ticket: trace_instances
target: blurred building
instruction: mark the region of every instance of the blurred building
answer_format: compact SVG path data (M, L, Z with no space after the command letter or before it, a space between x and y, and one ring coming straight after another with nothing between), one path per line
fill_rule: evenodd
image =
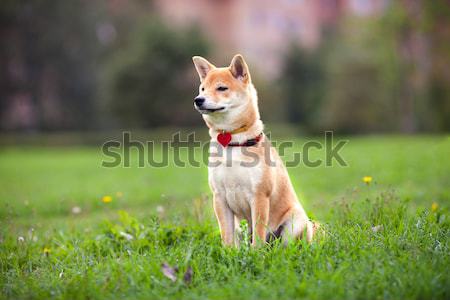
M169 1L155 0L154 5L160 15L170 24L181 26L197 24L216 45L214 61L224 64L229 60L234 53L242 53L250 62L258 62L259 71L263 77L272 78L280 72L281 58L291 44L295 43L306 49L314 49L319 45L323 35L328 30L332 30L341 16L346 13L350 13L362 16L368 16L381 11L389 0L283 0L279 1L263 0L194 0L190 1L176 0Z

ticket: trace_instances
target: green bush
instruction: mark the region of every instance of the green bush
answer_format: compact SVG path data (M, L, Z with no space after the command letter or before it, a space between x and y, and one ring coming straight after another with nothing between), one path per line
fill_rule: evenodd
M392 1L379 15L368 17L349 15L342 19L325 39L321 47L312 54L300 49L293 48L286 56L280 82L287 109L286 116L290 122L296 123L310 130L324 129L347 133L382 132L410 132L448 130L450 108L448 99L450 95L448 70L449 46L444 41L448 40L448 32L442 29L448 27L450 8L441 1L434 1L415 7Z
M130 37L128 43L107 61L103 93L106 98L106 104L121 126L130 127L151 127L165 125L182 125L191 124L200 118L191 108L198 76L194 74L191 58L194 55L207 55L208 45L199 32L195 29L172 31L157 21L147 21L139 24Z
M317 114L324 97L324 88L325 86L323 65L320 60L321 52L309 53L296 46L292 46L286 56L280 79L280 84L282 91L282 97L286 103L286 117L289 122L300 123L302 127L310 131L315 130L317 123Z

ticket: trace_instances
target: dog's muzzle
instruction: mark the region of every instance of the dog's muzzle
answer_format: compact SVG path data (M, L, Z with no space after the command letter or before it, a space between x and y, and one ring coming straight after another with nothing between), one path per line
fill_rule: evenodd
M205 104L206 99L205 98L201 96L196 96L198 97L194 98L194 106L200 113L205 114L211 113L225 109L225 107L218 107L216 108L206 107Z
M194 102L195 106L201 108L206 99L204 97L198 96L199 97L194 98Z

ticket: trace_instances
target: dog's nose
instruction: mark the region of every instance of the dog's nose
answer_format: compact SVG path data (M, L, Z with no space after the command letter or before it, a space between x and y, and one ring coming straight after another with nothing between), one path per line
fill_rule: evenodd
M205 98L200 96L196 96L198 97L194 98L194 101L195 105L199 107L205 102Z

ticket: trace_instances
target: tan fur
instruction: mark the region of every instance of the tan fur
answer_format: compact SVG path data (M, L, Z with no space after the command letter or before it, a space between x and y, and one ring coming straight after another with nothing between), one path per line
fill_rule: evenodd
M308 243L312 240L314 227L298 200L286 169L277 152L265 135L257 145L249 147L223 147L217 144L216 139L221 130L232 131L243 126L248 127L247 131L232 135L232 142L241 143L254 138L262 132L263 128L258 109L256 92L253 86L247 65L241 55L236 55L229 67L217 68L202 57L194 57L193 60L200 77L201 83L198 95L206 99L205 105L212 107L225 107L224 110L202 115L209 129L211 139L209 177L209 183L214 196L214 209L220 228L222 240L225 245L233 245L235 241L235 231L239 225L234 223L242 219L247 219L252 237L252 245L256 245L260 241L266 241L268 232L276 232L282 225L284 229L281 234L282 239L286 242L291 239L300 238L305 231ZM258 163L251 166L242 166L243 162L253 162L256 156ZM217 91L218 86L225 86L229 89L225 91ZM215 163L220 163L219 167L211 165Z

